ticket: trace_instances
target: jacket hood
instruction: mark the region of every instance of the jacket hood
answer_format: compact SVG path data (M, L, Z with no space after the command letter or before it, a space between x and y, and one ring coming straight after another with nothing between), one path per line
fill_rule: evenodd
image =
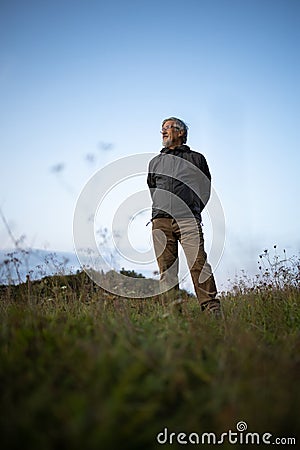
M189 152L191 151L189 146L185 145L181 145L174 148L175 149L170 149L167 147L161 148L163 149L159 152L162 153L166 153L181 152Z

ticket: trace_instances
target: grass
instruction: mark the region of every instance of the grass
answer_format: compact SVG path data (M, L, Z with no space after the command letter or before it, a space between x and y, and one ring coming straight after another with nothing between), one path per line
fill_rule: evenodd
M0 339L0 364L1 408L0 425L1 449L43 450L63 448L74 449L152 449L161 447L156 440L157 434L167 427L170 432L198 433L213 432L219 435L230 430L236 431L236 423L243 420L247 423L249 432L270 433L275 437L299 437L300 423L299 415L300 329L300 294L298 285L279 286L261 283L254 287L237 289L223 295L221 299L225 320L218 320L201 313L195 298L185 296L182 314L158 298L137 300L114 297L94 286L84 273L75 275L47 277L39 281L0 287L1 324ZM222 448L233 448L227 441ZM242 444L236 444L234 448L243 448Z

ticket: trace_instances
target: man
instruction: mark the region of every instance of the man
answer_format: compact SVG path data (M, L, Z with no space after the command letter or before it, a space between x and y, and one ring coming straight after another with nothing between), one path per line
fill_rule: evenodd
M186 144L188 129L187 125L181 120L173 116L163 121L161 130L163 147L160 153L150 161L147 181L152 199L152 231L154 247L160 273L160 281L163 292L178 290L178 243L179 241L185 253L196 294L202 310L220 314L220 302L216 298L217 290L214 278L204 248L204 242L201 224L201 213L209 199L210 193L211 177L207 163L203 155L190 149Z

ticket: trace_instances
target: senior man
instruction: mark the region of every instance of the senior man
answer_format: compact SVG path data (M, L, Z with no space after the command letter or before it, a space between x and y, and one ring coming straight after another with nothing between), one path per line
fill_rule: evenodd
M192 150L186 145L188 130L187 125L181 120L175 117L170 117L163 121L161 130L163 147L159 154L150 161L147 181L152 199L152 232L154 247L160 274L161 287L163 292L178 290L179 285L178 274L178 242L180 242L185 254L196 294L202 311L212 312L216 315L220 315L220 301L216 298L217 290L213 274L205 253L201 214L210 197L211 175L205 157L201 154Z

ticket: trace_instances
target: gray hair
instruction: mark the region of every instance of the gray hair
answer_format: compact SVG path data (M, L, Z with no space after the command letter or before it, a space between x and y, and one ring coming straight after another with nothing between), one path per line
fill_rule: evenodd
M167 121L173 121L175 124L179 129L184 131L184 133L182 137L182 143L184 144L187 142L188 128L187 124L180 119L179 119L175 117L171 117L166 119L162 122L162 128Z

